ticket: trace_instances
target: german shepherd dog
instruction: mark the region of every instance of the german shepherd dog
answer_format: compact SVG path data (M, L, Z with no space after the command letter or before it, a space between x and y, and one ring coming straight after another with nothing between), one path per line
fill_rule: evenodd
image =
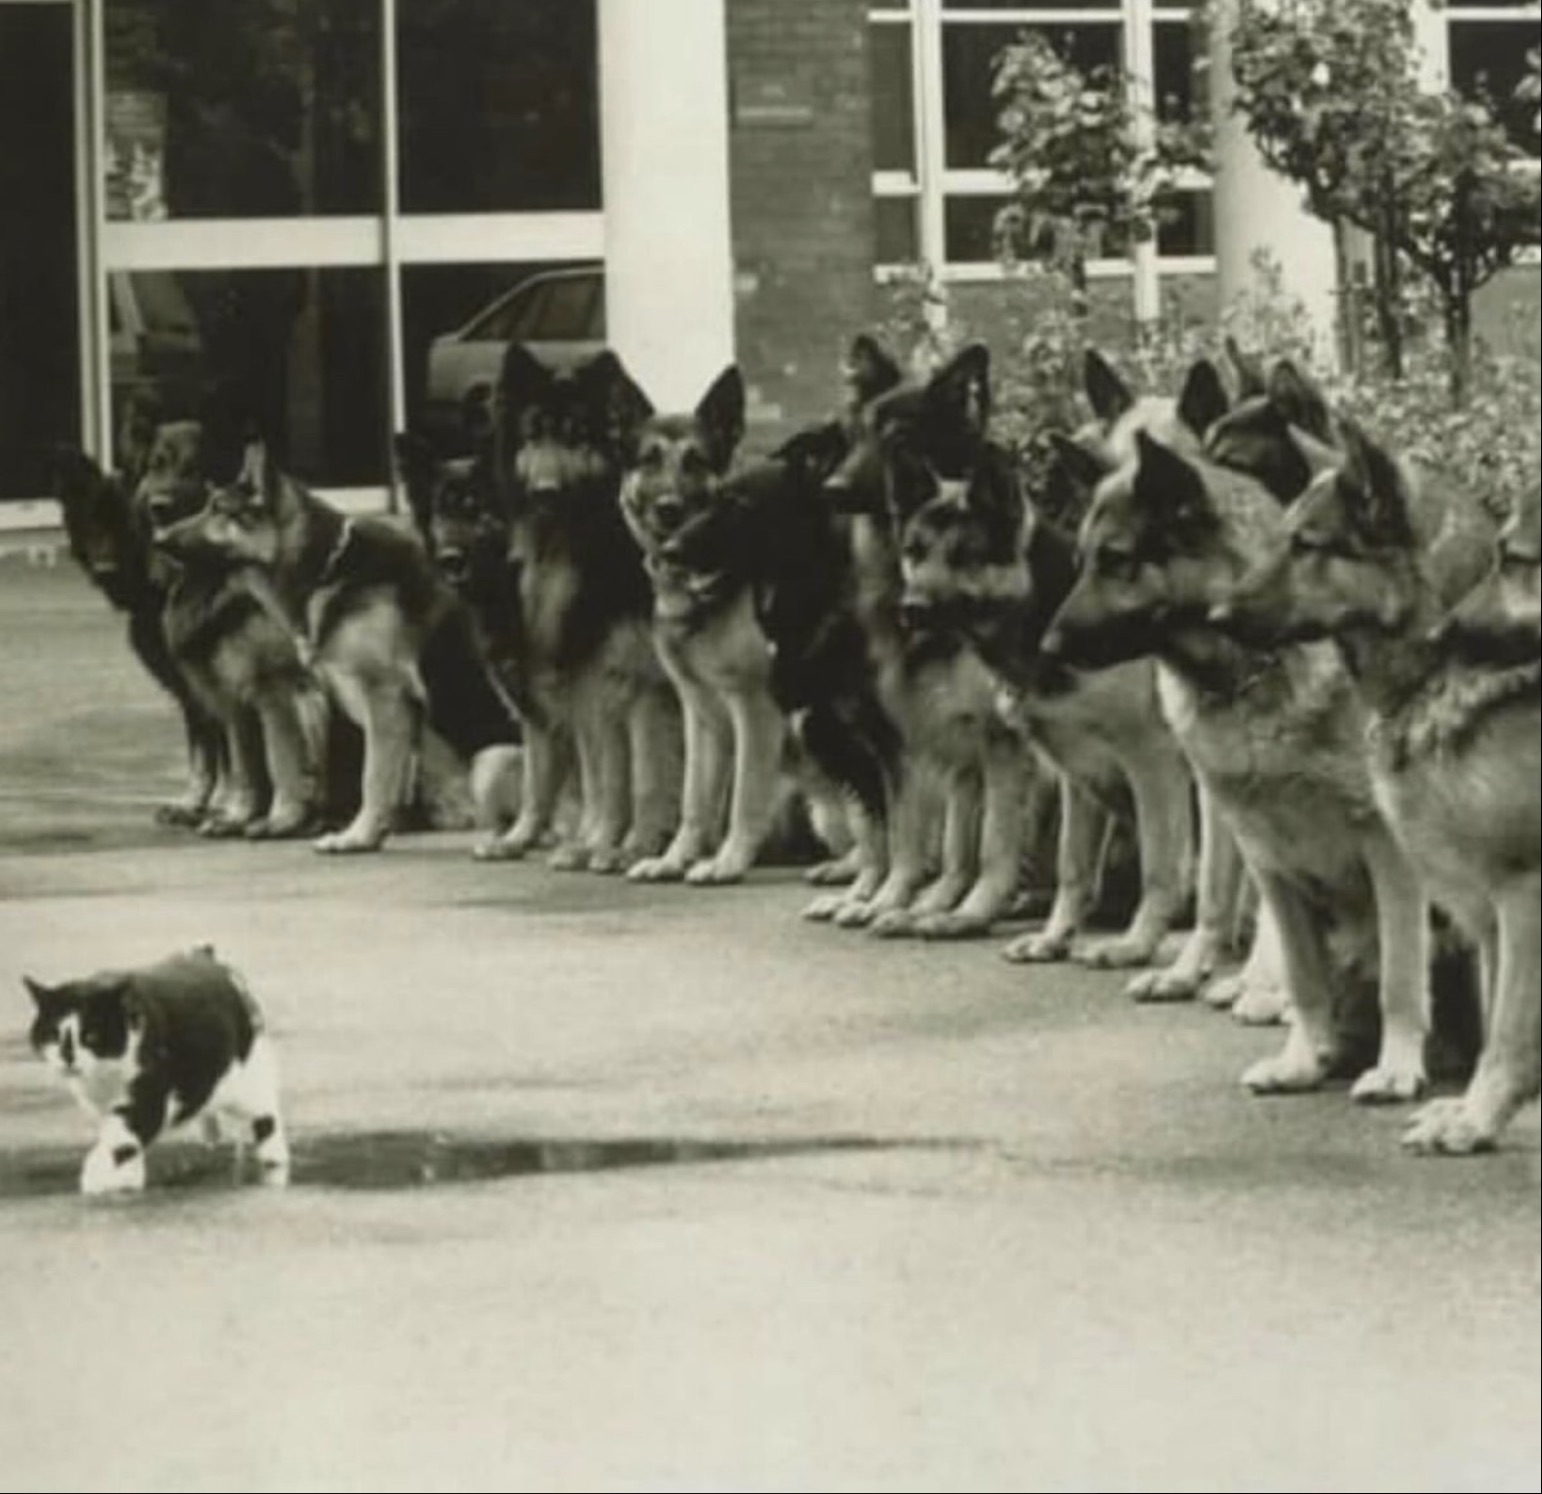
M554 370L517 342L507 348L494 403L492 471L505 509L518 612L508 625L518 639L525 717L524 781L519 816L509 830L479 849L488 858L522 857L549 833L571 755L576 755L582 808L575 835L558 844L549 861L558 868L615 873L662 851L676 828L682 755L678 701L656 653L652 633L653 591L619 505L619 487L653 407L608 349L570 369Z
M997 711L997 678L962 634L921 613L905 614L901 548L906 524L925 504L968 488L993 462L986 440L990 411L989 354L983 344L971 344L922 382L897 386L871 402L862 412L861 433L850 455L826 485L833 502L855 511L856 603L874 662L877 694L886 716L897 725L904 745L889 820L889 873L870 899L841 906L834 921L889 936L964 937L985 933L1010 907L1019 881L1029 754L1021 734ZM942 874L922 891L929 869L929 824L939 788L944 806Z
M282 838L313 832L320 812L326 736L326 705L289 632L269 616L257 593L251 569L216 558L180 555L162 545L169 528L198 510L207 498L215 435L202 420L180 420L162 423L154 433L134 498L155 539L162 566L169 554L173 571L162 619L171 656L197 699L221 725L225 746L222 774L198 830L215 837Z
M425 720L463 761L518 740L518 723L479 655L467 610L436 574L419 540L384 518L346 518L276 466L264 441L249 441L236 480L213 491L201 511L162 530L158 541L192 570L241 569L266 621L323 682L332 698L364 734L360 805L350 823L313 841L321 853L377 851L387 839L409 786Z
M1448 624L1450 605L1468 593L1469 618L1480 616L1495 602L1494 578L1482 579L1494 550L1495 521L1477 498L1421 485L1352 423L1339 421L1340 452L1291 509L1284 531L1211 614L1226 630L1249 641L1333 638L1372 718L1367 762L1378 805L1432 896L1455 917L1477 945L1487 1009L1487 1037L1466 1095L1434 1100L1417 1112L1404 1135L1405 1144L1419 1152L1464 1154L1493 1148L1514 1111L1538 1094L1542 1070L1542 953L1542 693L1542 659L1469 657L1472 623ZM1524 511L1501 544L1508 545L1525 524ZM1511 625L1503 612L1497 636L1505 639Z
M149 524L133 498L136 473L107 473L78 448L60 447L55 456L56 487L72 557L112 606L126 616L129 646L150 675L175 700L182 717L188 757L189 781L183 798L159 807L155 817L162 824L196 826L203 821L218 781L225 771L225 737L219 721L196 695L173 657L166 634L165 613L171 579L153 551Z
M773 822L787 737L785 720L771 692L772 653L755 617L753 592L744 566L683 564L676 535L721 505L721 490L744 431L745 389L738 368L730 366L715 380L689 415L651 414L642 424L620 485L620 505L653 587L653 634L658 656L678 692L684 717L684 767L679 828L663 854L637 863L628 874L635 880L684 880L697 886L740 882L758 857ZM718 560L735 559L729 546L718 545ZM726 832L720 834L726 797Z
M522 724L534 716L518 591L518 571L509 558L509 526L494 475L490 442L482 441L472 456L442 456L429 438L410 430L396 435L395 452L413 523L436 569L467 607L480 649L497 684L506 695ZM471 789L479 828L491 837L507 829L518 817L521 773L513 771L509 755L489 749L475 757Z
M1061 786L1056 898L1043 931L1013 941L1008 956L1025 960L1063 959L1094 905L1107 811L1128 816L1131 797L1140 845L1142 896L1128 929L1117 937L1092 942L1077 950L1078 958L1098 966L1148 965L1189 897L1193 879L1192 782L1186 759L1160 711L1152 662L1142 658L1091 672L1045 661L1038 647L1049 621L1071 589L1075 571L1075 533L1068 533L1025 495L1014 456L983 442L973 470L959 483L945 483L905 520L900 543L904 617L911 624L962 630L1005 685L1012 714ZM1090 489L1103 472L1102 462L1083 445L1062 441L1060 487Z
M855 882L841 898L871 896L886 871L885 819L902 742L878 697L865 634L854 605L855 574L847 518L833 510L823 486L850 448L843 417L800 431L765 460L744 465L708 485L689 484L691 462L673 463L689 496L679 520L659 501L666 489L649 478L646 460L622 492L634 505L628 517L650 553L661 654L690 678L687 689L706 683L735 727L738 753L728 843L735 839L734 816L775 796L775 784L747 782L741 776L746 738L743 722L754 723L757 700L746 710L744 680L765 691L776 714L776 736L766 741L764 763L774 775L784 736L798 749L793 770L808 799L817 835L836 852L849 838L852 852L815 866L806 875L814 883ZM845 372L849 382L869 387L880 366L866 355L877 348L860 338ZM809 915L827 916L823 898Z
M1375 1022L1360 997L1366 981L1378 981L1381 1024L1379 1056L1354 1082L1352 1095L1362 1101L1407 1101L1423 1091L1429 1010L1428 915L1420 881L1378 809L1363 746L1368 717L1332 643L1259 650L1234 643L1208 621L1209 609L1269 548L1285 527L1281 504L1259 482L1135 432L1135 456L1099 483L1078 538L1079 576L1043 640L1046 653L1091 668L1156 653L1163 708L1198 777L1231 827L1273 922L1294 1017L1283 1052L1249 1067L1242 1080L1257 1093L1315 1089L1331 1074L1364 1061L1356 1043Z
M1267 406L1265 423L1272 431L1277 403L1302 412L1316 396L1304 380L1282 364L1270 375L1228 338L1226 350L1239 384L1239 401L1233 406L1215 367L1204 359L1193 365L1177 396L1137 396L1095 348L1084 356L1084 389L1094 417L1069 440L1055 439L1057 459L1049 470L1070 478L1059 485L1077 493L1071 511L1073 529L1083 522L1091 492L1105 475L1136 456L1134 436L1138 430L1189 453L1222 424L1246 430L1258 407ZM1257 908L1257 895L1234 837L1201 776L1194 780L1199 812L1199 844L1196 913L1193 927L1171 964L1135 975L1126 991L1137 1000L1182 1000L1198 996L1251 1025L1282 1021L1287 1010L1276 935L1268 910ZM1252 936L1241 969L1228 972L1226 962L1245 945L1249 924ZM1007 952L1032 957L1035 935L1027 935ZM1256 440L1241 440L1237 454L1257 460ZM1092 813L1084 801L1080 812L1089 819Z

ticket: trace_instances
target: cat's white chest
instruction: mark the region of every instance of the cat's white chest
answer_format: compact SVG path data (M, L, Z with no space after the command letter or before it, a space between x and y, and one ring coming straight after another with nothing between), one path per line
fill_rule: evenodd
M121 1060L96 1060L88 1069L67 1075L66 1082L77 1103L88 1112L99 1117L125 1102L128 1094L130 1075L129 1067Z

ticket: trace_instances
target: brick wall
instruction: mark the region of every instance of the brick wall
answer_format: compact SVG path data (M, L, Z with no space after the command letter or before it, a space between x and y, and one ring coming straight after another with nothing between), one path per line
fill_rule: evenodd
M828 411L838 396L838 359L851 333L868 324L874 309L871 143L866 0L727 0L732 228L736 276L738 357L750 390L750 444L762 449L794 426Z

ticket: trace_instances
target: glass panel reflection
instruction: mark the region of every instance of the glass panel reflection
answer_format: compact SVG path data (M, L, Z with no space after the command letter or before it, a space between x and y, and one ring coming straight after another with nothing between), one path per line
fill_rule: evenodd
M388 472L384 281L379 269L302 270L111 272L107 277L114 428L119 428L124 402L131 397L146 397L164 418L198 415L210 391L218 389L238 416L255 424L298 477L324 487L382 485Z
M115 221L375 213L382 209L378 0L107 0L104 12L106 80L104 165L107 217Z
M487 415L487 402L497 378L505 348L511 340L527 342L543 357L555 363L599 350L606 336L603 271L597 263L523 263L409 267L402 271L402 291L406 393L410 424L434 436L446 450L464 450Z

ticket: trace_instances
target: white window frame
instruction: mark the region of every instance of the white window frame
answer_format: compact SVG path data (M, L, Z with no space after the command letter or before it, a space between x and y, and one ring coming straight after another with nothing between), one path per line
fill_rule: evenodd
M916 172L888 170L873 173L873 193L879 199L909 198L916 203L918 256L945 283L984 283L1003 280L1009 272L996 261L949 261L946 256L945 203L950 196L1010 194L1011 176L998 170L948 168L946 158L943 57L943 25L988 23L998 25L1105 24L1121 28L1121 63L1137 89L1150 95L1154 62L1155 22L1189 21L1190 11L1160 4L1160 0L1131 0L1096 8L1068 4L1052 8L944 8L942 0L908 0L907 6L870 9L869 25L904 25L910 27ZM1152 242L1135 246L1129 256L1090 260L1087 274L1094 279L1132 278L1138 314L1152 315L1159 304L1159 277L1214 273L1215 255L1161 256ZM903 273L907 266L879 262L874 270L881 281ZM1195 171L1181 185L1198 191L1210 187L1209 174Z

